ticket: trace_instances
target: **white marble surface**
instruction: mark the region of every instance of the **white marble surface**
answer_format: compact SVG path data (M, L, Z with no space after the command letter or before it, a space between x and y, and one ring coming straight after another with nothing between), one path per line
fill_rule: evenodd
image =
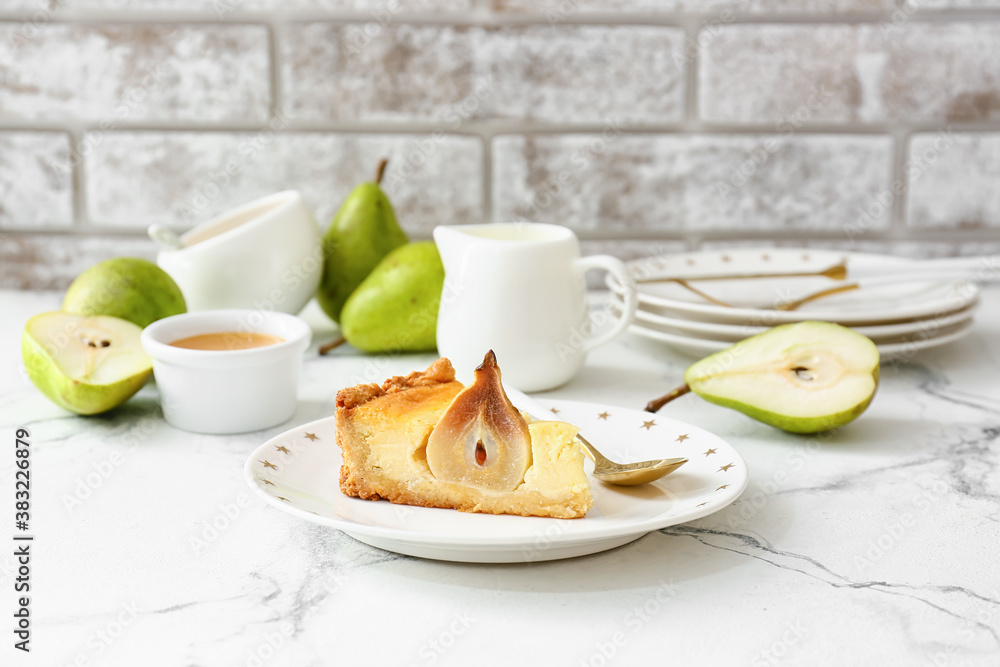
M17 343L26 318L59 304L59 294L0 292L0 433L7 441L0 456L0 511L8 526L0 537L12 545L14 429L29 427L33 443L33 641L30 656L13 650L10 630L0 652L2 665L242 666L277 665L626 665L645 659L683 665L998 665L1000 657L1000 290L988 290L975 334L960 343L884 368L880 393L864 417L829 440L791 436L690 396L668 406L668 414L712 430L739 448L751 468L751 485L737 503L708 518L655 533L611 552L567 561L495 566L424 561L375 550L337 532L289 517L251 497L242 477L243 461L255 446L288 426L329 415L336 391L370 370L379 378L424 367L431 355L372 361L342 349L332 358L307 357L297 413L288 425L244 436L199 436L176 431L162 422L153 386L107 417L82 418L60 411L24 380ZM630 335L594 353L581 375L551 396L633 407L677 384L688 361ZM2 548L3 617L13 612L12 548Z

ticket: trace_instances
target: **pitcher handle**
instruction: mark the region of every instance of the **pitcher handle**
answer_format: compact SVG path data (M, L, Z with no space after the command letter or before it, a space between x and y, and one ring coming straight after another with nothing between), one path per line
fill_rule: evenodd
M584 344L584 352L588 352L599 346L611 341L625 331L628 325L632 323L638 303L638 295L635 283L623 262L615 257L604 255L594 255L581 258L574 261L575 266L582 274L591 269L604 269L616 277L624 292L624 302L621 316L610 330L604 333L586 340Z

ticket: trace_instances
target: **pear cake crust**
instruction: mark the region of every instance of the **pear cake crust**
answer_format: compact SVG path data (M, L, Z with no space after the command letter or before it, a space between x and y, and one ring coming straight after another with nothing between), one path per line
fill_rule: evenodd
M484 513L550 517L567 519L583 517L592 505L590 486L583 468L583 453L575 438L578 429L570 424L554 421L534 421L526 424L530 445L530 463L516 489L506 490L446 480L435 476L427 459L427 445L433 431L454 402L458 412L469 409L455 398L474 391L456 380L450 360L441 358L424 371L388 379L382 385L368 384L342 389L337 396L337 440L344 460L340 473L340 489L347 496L373 500L385 499L394 503Z

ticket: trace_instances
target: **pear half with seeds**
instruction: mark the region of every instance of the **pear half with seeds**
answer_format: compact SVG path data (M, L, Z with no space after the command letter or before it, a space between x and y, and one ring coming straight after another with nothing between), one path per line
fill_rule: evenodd
M832 323L816 321L807 321L776 327L735 344L696 363L687 369L683 378L692 391L710 402L737 410L755 419L790 432L813 433L829 430L850 422L863 413L870 403L878 386L880 356L875 344L868 338L848 328Z
M511 403L501 385L501 374L493 350L487 353L483 362L475 371L475 382L456 396L429 436L426 448L426 458L431 471L437 479L495 491L512 491L519 486L532 462L531 440L526 421Z
M141 328L129 321L113 316L84 316L57 311L37 315L29 320L22 335L22 356L29 377L36 387L57 405L77 414L90 415L107 411L125 402L147 382L152 373L152 361L142 348L140 341Z

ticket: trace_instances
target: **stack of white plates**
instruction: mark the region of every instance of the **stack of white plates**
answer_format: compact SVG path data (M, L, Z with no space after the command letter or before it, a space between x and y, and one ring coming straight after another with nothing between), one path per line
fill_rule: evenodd
M906 273L920 273L920 261L880 255L822 250L762 248L704 252L646 258L628 263L633 276L640 281L665 276L690 278L686 284L702 294L676 282L639 282L639 308L630 331L699 358L725 348L736 342L779 324L809 320L824 320L848 326L871 338L885 357L903 356L958 340L970 332L978 302L978 286L969 282L928 277L846 291L809 302L792 311L774 310L775 306L836 285L840 282L821 276L795 276L730 280L696 280L697 276L816 273L845 261L849 279L890 266L899 266ZM622 289L611 277L608 284L616 298L611 306L620 311Z

